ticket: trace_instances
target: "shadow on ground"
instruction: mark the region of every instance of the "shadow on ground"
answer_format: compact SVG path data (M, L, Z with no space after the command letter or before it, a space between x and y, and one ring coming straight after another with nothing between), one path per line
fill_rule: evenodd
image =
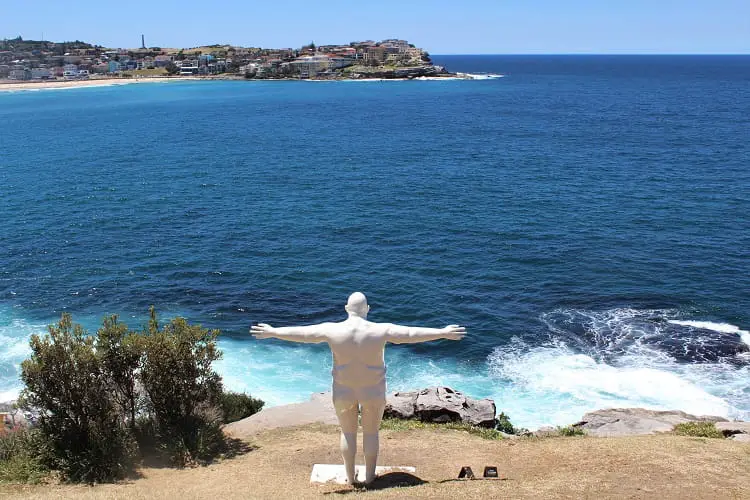
M192 463L186 467L208 465L216 462L220 460L231 459L238 457L259 449L259 447L241 439L230 437L226 437L222 449L217 449L215 455ZM167 454L155 447L144 449L141 460L142 467L155 468L171 468L178 469L183 467L176 466Z
M377 476L371 484L325 493L326 494L346 494L364 491L380 490L390 488L417 486L428 483L417 476L404 472L391 472L381 476Z

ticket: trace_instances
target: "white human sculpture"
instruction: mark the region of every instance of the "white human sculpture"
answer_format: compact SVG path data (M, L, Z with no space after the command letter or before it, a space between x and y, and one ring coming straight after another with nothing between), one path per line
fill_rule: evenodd
M441 339L461 340L466 333L465 327L450 325L441 329L413 327L367 321L366 317L370 309L364 294L356 292L349 297L346 307L348 318L342 322L292 327L275 328L263 323L251 327L251 333L258 339L275 338L289 341L307 343L328 343L333 354L333 370L332 399L341 428L340 444L347 478L350 484L355 483L355 462L359 407L361 406L361 420L363 432L363 449L366 469L365 484L374 481L379 447L379 429L386 402L386 370L384 360L384 349L386 342L399 344L424 342Z

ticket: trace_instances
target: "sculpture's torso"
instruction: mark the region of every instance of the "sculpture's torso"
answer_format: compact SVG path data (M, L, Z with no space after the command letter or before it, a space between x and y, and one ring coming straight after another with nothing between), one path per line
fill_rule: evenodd
M386 340L386 329L376 323L372 323L358 317L351 317L345 321L332 325L331 332L327 334L328 342L333 355L333 374L334 393L337 386L345 392L345 387L353 390L366 389L366 395L373 395L382 391L383 397L385 393L385 377L384 348Z

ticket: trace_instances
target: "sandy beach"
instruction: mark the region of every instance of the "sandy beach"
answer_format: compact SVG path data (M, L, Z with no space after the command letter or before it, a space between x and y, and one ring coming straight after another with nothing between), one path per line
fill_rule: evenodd
M26 91L60 89L68 89L75 88L135 84L148 83L156 83L175 82L191 80L199 80L202 78L194 77L147 77L143 78L93 78L86 80L61 80L27 81L0 80L0 92L21 91Z

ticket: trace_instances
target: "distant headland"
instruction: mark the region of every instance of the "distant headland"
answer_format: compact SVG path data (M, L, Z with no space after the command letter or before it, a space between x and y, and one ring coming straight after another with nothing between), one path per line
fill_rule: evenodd
M93 79L172 77L269 80L288 79L338 80L345 79L402 79L460 77L433 63L428 52L405 40L395 39L359 41L336 45L316 45L312 43L299 48L263 48L216 44L191 48L175 48L147 47L143 38L140 49L110 48L80 41L60 42L25 40L20 38L0 40L0 83L58 81L77 81Z

